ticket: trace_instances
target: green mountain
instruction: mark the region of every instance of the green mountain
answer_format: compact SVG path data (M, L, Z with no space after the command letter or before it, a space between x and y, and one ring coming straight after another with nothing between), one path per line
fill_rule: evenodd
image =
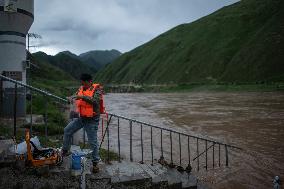
M112 62L113 61L121 55L121 52L113 49L111 50L96 50L83 53L79 55L80 60L97 70L99 70L107 64Z
M79 59L79 57L75 54L69 51L62 51L61 53L69 56L75 59Z
M28 69L28 71L31 71L32 77L34 79L48 79L57 81L62 80L74 80L74 79L70 74L59 68L58 67L44 61L40 58L37 57L44 57L49 58L47 57L49 56L42 52L37 52L39 53L32 54L28 54L29 59L30 59L34 66L31 66L31 69Z
M74 78L78 79L82 73L88 73L93 75L93 74L97 72L97 70L92 67L89 66L83 62L78 59L76 55L69 53L66 51L58 53L54 56L48 55L42 52L38 52L33 54L34 58L39 62L52 65L66 72Z
M72 76L67 72L56 66L49 63L48 60L49 56L44 53L40 52L37 53L33 54L28 53L29 60L31 60L32 64L33 64L30 69L27 69L27 76L28 84L29 84L35 87L43 89L56 94L58 95L65 96L68 94L70 95L74 91L70 90L70 86L78 86L79 82ZM45 59L47 60L42 60Z
M103 83L115 83L119 84L133 82L142 84L201 83L216 83L220 82L224 83L237 82L244 83L273 82L284 81L284 0L243 0L239 2L221 9L192 23L180 25L162 34L145 44L136 48L129 52L124 54L96 74L96 79Z

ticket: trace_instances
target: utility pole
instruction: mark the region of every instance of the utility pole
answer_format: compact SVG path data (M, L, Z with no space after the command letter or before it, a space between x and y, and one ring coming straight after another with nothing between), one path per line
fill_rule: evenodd
M27 49L29 54L30 52L30 47L36 47L35 45L31 46L30 43L30 38L41 39L42 39L42 36L38 34L32 33L28 33L27 36ZM26 62L30 64L29 65L27 68L30 68L31 63L29 59L27 59ZM29 77L31 83L31 70L30 72L30 79Z
M30 46L30 37L37 39L42 39L42 37L38 34L32 33L28 33L27 36L27 45L28 53L30 53L30 47L37 47L35 46ZM32 125L33 119L32 112L33 114L32 103L32 92L30 89L30 99L29 97L30 103L30 131L32 134L32 130L33 126ZM27 59L26 61L29 65L30 66L26 67L30 69L29 74L29 78L27 73L27 81L31 82L28 84L32 85L31 80L32 80L31 73L31 64L32 66L31 60Z
M28 46L28 52L30 47L36 47L34 46L30 46L29 44L30 40L30 36L32 38L39 39L43 39L41 38L43 37L38 34L33 33L29 33L27 34L28 38L28 43L27 48Z

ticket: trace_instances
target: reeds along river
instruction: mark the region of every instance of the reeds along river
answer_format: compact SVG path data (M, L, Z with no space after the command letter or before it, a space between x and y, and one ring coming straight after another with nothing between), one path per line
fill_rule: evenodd
M207 172L203 167L197 174L199 178L208 183L214 188L272 188L272 183L274 176L279 175L284 181L284 93L270 92L257 93L251 92L198 92L194 93L142 93L120 94L107 94L105 97L106 106L109 112L122 115L133 118L159 126L169 128L173 128L184 133L200 136L235 145L242 148L242 151L230 151L229 169L224 167L212 169L210 167ZM126 159L129 153L129 130L128 123L125 123L125 129L121 123L121 152ZM139 161L141 154L139 139L140 133L140 127L133 125L133 144L134 160ZM111 148L117 152L117 132L114 125L110 130L111 138ZM154 150L155 160L159 155L160 142L159 134L154 132ZM149 142L149 131L145 131L145 143ZM145 155L149 160L149 145L146 145ZM164 138L164 149L170 145L168 140ZM174 156L178 156L178 148L175 143L174 150ZM184 151L182 155L184 167L187 157ZM186 148L186 142L182 140L183 148ZM174 157L174 161L179 162L178 157ZM168 159L167 149L165 149L165 155Z

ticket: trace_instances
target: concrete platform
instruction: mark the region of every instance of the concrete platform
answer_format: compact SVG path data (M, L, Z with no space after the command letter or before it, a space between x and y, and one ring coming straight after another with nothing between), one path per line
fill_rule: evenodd
M193 175L185 172L181 173L176 170L171 168L165 167L159 164L149 165L151 164L142 164L134 162L129 162L125 161L119 162L113 162L110 164L106 164L102 162L99 163L100 172L96 174L91 173L92 163L89 159L86 164L86 168L84 174L86 174L86 182L90 184L93 182L102 181L110 184L114 188L144 188L171 189L175 189L182 188L191 189L198 188L198 182L197 178ZM51 172L69 172L71 176L70 166L71 168L71 156L64 158L63 164L50 169ZM77 176L81 176L81 171L77 171Z
M103 164L100 166L102 173L108 175L111 179L111 184L118 186L119 185L138 185L143 184L144 188L197 188L197 178L191 174L183 173L176 171L178 170L165 167L159 164L154 164L153 166L149 164L140 164L140 163L121 161L123 162L114 162L110 165Z

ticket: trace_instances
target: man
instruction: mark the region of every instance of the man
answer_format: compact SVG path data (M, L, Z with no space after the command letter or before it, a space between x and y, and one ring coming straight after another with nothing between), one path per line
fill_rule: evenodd
M100 97L101 93L100 86L92 83L92 76L88 74L82 74L80 78L82 85L74 96L70 97L69 100L76 99L76 106L79 116L68 124L64 129L63 148L62 147L63 152L63 156L67 155L70 148L71 142L71 138L75 132L82 128L84 128L87 134L89 144L92 150L93 150L92 155L93 167L92 171L95 173L99 172L98 163L100 160L98 149L97 132L99 123L100 113Z

